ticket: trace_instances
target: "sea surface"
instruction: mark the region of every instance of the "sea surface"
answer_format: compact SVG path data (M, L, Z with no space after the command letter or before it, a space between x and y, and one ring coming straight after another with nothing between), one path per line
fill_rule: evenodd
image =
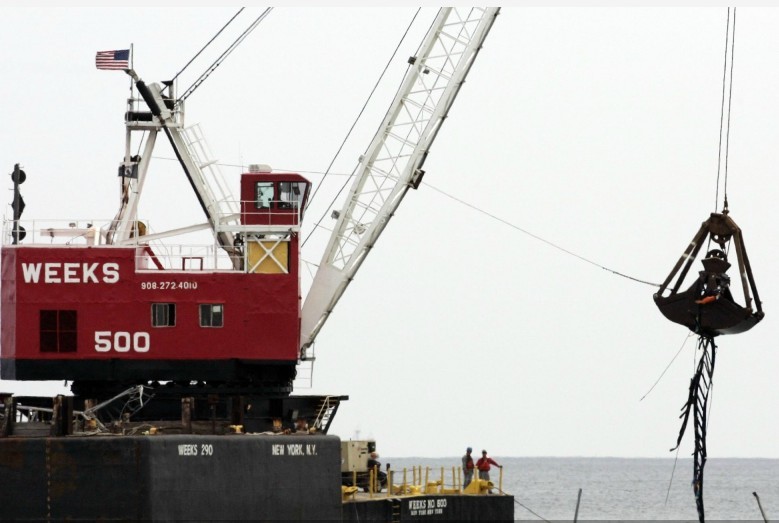
M674 459L612 458L503 458L493 457L504 466L503 491L515 495L515 519L541 521L523 505L547 520L573 520L579 488L583 490L579 512L579 520L667 520L698 521L691 484L692 459L679 459L674 472ZM722 459L710 458L706 465L704 479L704 500L707 520L762 520L753 492L757 492L768 520L779 521L779 459ZM412 466L430 467L436 471L434 479L440 478L440 468L445 466L450 479L452 466L460 466L459 458L385 458L396 472L407 466L409 482ZM498 485L498 469L491 472L493 482ZM394 483L400 483L400 475L395 475Z

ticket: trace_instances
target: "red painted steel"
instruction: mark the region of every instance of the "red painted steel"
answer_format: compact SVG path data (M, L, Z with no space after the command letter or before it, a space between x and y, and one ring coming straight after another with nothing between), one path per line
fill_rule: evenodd
M116 358L116 351L102 353L95 351L95 332L149 332L150 346L148 352L127 351L123 357L141 359L164 359L169 360L242 358L251 359L296 360L299 343L299 300L296 250L291 250L290 274L249 274L231 271L135 271L136 248L98 247L8 247L2 253L3 279L2 356L34 359L61 358ZM76 310L78 314L78 351L74 353L41 353L39 343L39 310ZM176 325L172 327L152 327L152 303L176 303ZM224 325L220 328L200 327L199 304L224 304Z
M230 270L159 270L159 263L145 244L137 247L33 245L4 246L2 253L2 330L0 334L0 356L3 361L141 361L169 366L171 361L244 361L295 364L300 342L300 311L299 246L297 233L291 233L289 247L289 272L285 274L259 274ZM41 310L77 311L77 350L73 352L42 352L41 347ZM246 174L242 178L242 189L253 201L255 179L306 182L301 202L304 206L310 184L300 175ZM152 326L152 306L156 303L176 303L175 326L159 327ZM220 304L223 308L223 327L201 327L199 308L200 304ZM272 209L273 224L290 224L299 216L300 209ZM109 340L110 349L106 350L103 340ZM26 379L23 375L12 379Z
M305 178L298 174L290 173L281 174L277 173L244 173L241 179L241 203L242 223L246 225L298 225L303 217L303 210L306 206L310 184ZM305 189L297 205L288 205L285 209L280 199L280 189L279 184L283 182L304 183ZM257 204L256 184L260 182L272 183L274 187L274 196L268 208L261 208Z

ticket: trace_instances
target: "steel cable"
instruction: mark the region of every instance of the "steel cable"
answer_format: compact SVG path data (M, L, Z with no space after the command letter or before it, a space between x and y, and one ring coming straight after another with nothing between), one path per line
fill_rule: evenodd
M733 9L733 26L731 38L730 80L728 102L728 113L726 133L725 158L724 189L724 208L728 209L728 197L727 193L728 177L729 142L731 123L732 95L733 89L734 48L735 42L736 18L736 6Z
M545 518L525 505L523 503L516 499L516 497L508 493L500 488L492 487L494 488L504 495L511 495L514 499L515 504L520 506L541 520L546 522L551 523L551 521Z
M724 195L723 208L728 209L727 187L728 177L729 143L733 82L734 52L736 20L736 9L734 6L733 11L733 23L731 31L730 18L730 7L727 12L725 50L723 65L721 108L718 153L717 173L715 193L715 213L719 202L719 195L720 177L722 169L722 157L723 131L725 135ZM728 44L730 44L730 76L729 87L727 82L728 72ZM727 120L725 123L725 110L726 88L728 93L727 102Z
M317 186L307 204L306 209L310 206L329 173L329 172L366 108L395 57L399 49L409 32L413 24L421 9L422 8L418 8L397 45L370 93L342 142L324 173L324 177ZM301 247L305 245L327 215L327 213L333 206L357 170L356 166L349 177L344 183L307 236L302 242Z
M594 266L602 269L615 275L643 284L660 288L659 284L640 279L610 268L571 251L561 246L543 238L529 231L472 204L448 193L429 184L423 184L439 193L455 201L487 216L552 247L562 252Z
M172 81L175 81L204 50L226 29L232 22L245 8L244 6L238 10L218 32L196 53L187 63L172 79Z
M206 70L183 94L176 102L177 104L187 99L213 72L242 42L267 16L273 8L268 6L247 28Z

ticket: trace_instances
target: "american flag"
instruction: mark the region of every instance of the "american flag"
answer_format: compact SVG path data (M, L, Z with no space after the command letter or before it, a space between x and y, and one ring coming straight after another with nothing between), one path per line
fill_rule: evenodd
M124 70L129 69L129 59L130 51L128 48L123 50L101 51L96 54L96 69L113 70Z

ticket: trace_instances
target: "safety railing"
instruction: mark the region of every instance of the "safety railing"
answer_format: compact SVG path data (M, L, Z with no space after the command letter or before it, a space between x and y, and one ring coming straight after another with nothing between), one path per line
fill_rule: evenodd
M417 496L428 495L482 495L491 494L496 489L499 494L503 494L503 467L498 468L499 475L497 487L491 480L479 479L477 470L473 468L474 476L469 483L465 485L465 476L461 467L443 467L437 468L417 466L395 470L388 467L385 472L376 467L369 469L368 473L352 471L351 487L357 489L361 487L365 489L370 498L379 497Z
M3 223L2 245L14 244L15 232L20 244L87 245L100 245L105 243L106 233L111 220L102 219L98 220L81 219L75 220L20 220L15 222L6 218Z
M248 228L252 225L270 226L275 225L281 225L298 226L302 223L303 210L299 200L260 199L259 201L246 200L238 202L230 202L231 205L235 204L240 208L241 216L241 223L244 228Z
M243 259L243 255L233 255L229 254L217 244L205 245L172 245L157 241L152 241L145 245L138 245L136 252L135 261L136 271L183 271L192 272L222 270L229 271L234 271L233 257Z
M110 240L109 234L113 220L104 218L100 219L42 219L13 221L6 215L3 220L2 233L2 245L13 244L16 237L19 244L104 245ZM303 211L298 200L270 200L261 202L236 200L221 202L225 205L220 209L239 209L234 213L220 213L215 216L218 230L251 233L254 229L259 234L288 231L299 227L302 221ZM151 232L148 221L140 220L131 226L135 232L140 228L140 233L137 237L137 244L145 243L143 236ZM136 243L132 240L123 242L124 245ZM168 237L174 237L176 232L172 231Z
M126 127L131 130L161 130L160 118L154 116L152 112L146 103L142 98L129 98L126 105L125 122ZM163 89L162 96L166 107L171 113L173 127L183 128L185 120L184 103L173 104L173 99L167 96L166 89Z

